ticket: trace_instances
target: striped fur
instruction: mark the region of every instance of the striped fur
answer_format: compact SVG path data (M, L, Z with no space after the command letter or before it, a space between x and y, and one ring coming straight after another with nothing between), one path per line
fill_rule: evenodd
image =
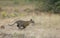
M27 27L27 25L28 27L30 23L34 23L34 22L31 18L29 21L25 21L21 20L16 21L13 25L12 23L13 26L16 22L18 28L21 29L23 29Z

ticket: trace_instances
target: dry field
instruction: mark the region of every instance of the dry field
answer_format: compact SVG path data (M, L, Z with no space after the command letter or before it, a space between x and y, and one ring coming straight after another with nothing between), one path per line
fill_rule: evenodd
M23 8L17 12L20 12L20 16L12 17L11 18L6 18L6 19L0 19L0 38L60 38L60 15L57 14L52 14L50 15L50 14L44 14L44 13L41 13L37 15L37 14L34 13L34 11L32 12L31 10L30 12L28 11L29 13L26 13L25 11L22 12ZM9 24L11 24L14 23L16 20L30 20L30 19L33 19L35 21L35 24L31 24L26 28L24 30L21 30L16 27L16 25L13 25L13 26L9 26ZM9 10L7 9L7 12L11 12L12 13L13 11L12 10ZM32 7L30 6L31 8L30 9L32 9ZM24 10L26 7L24 7ZM1 26L4 26L4 27L1 27ZM9 7L7 7L8 9ZM11 8L13 8L12 6ZM28 6L29 7L29 6ZM5 8L4 9L5 9ZM6 10L5 10L6 11ZM22 12L22 13L21 12ZM30 13L31 12L31 13Z

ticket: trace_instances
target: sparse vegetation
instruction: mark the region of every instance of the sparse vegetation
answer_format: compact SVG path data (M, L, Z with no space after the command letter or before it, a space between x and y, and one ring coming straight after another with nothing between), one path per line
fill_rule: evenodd
M52 11L52 9L54 13L60 13L59 9L60 11L60 0L8 0L13 3L9 4L11 5L15 5L13 4L18 5L25 5L34 4L36 7L37 8L41 11L44 12ZM7 2L6 1L6 3L7 3Z
M13 13L10 14L11 17L15 17L16 15Z
M7 17L7 13L4 11L1 12L2 18L6 18Z
M0 0L0 23L1 27L0 28L3 28L1 29L0 30L0 32L4 32L2 33L0 33L0 38L60 38L60 13L59 15L60 11L60 0ZM33 19L35 23L36 24L30 24L26 29L22 30L18 29L16 25L12 26L9 26L9 24L16 21L17 20L21 20L19 19L23 20L27 20L26 21L30 19ZM54 13L56 14L53 14ZM2 18L3 18L3 19L2 20ZM19 24L20 24L20 23L19 22ZM5 35L5 33L6 33L6 34Z

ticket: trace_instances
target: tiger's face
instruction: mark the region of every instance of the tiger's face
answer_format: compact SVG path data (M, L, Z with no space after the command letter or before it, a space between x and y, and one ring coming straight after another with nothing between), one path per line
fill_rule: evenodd
M31 18L30 21L31 23L35 23Z

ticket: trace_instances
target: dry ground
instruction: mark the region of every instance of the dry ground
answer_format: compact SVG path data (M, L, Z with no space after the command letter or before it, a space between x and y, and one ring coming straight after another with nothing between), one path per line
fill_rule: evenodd
M50 14L45 14L40 12L40 13L37 13L37 12L39 12L39 11L34 11L33 8L35 8L34 6L28 5L28 6L22 6L20 7L19 6L14 8L14 7L9 7L8 6L3 8L4 10L3 12L7 12L8 13L8 16L10 13L15 13L15 11L14 10L16 10L17 13L18 13L18 15L20 14L20 16L12 17L11 18L6 18L6 19L0 19L0 38L60 38L60 15L57 15L57 14L55 15L55 14L51 14L51 15ZM16 20L30 20L30 19L33 19L35 21L35 24L30 24L26 29L23 30L21 30L17 28L16 25L13 25L13 26L9 26L9 24L11 24L14 23ZM28 12L26 13L26 10L23 10L27 8ZM1 26L4 26L5 28L1 28ZM34 13L36 12L37 14ZM32 9L31 11L30 9ZM29 8L29 9L28 8ZM33 10L33 11L32 11ZM38 15L37 14L38 14Z
M11 18L7 19L0 19L0 26L2 25L5 26L5 29L2 29L0 28L0 38L60 38L60 16L58 15L56 15L52 14L51 16L48 14L41 13L40 15L37 15L33 13L34 14L24 16L22 17L18 16L20 17ZM11 24L15 21L20 19L21 20L30 20L32 18L35 22L35 24L30 24L27 28L23 30L19 30L16 26L17 25L11 26L7 25L10 24Z

